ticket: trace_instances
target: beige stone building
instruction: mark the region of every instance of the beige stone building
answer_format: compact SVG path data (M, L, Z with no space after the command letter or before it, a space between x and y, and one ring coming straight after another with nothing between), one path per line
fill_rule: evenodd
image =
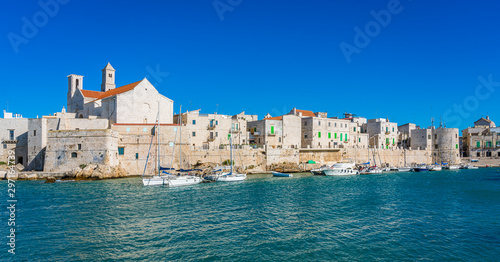
M372 147L376 147L380 149L393 149L397 148L399 140L398 129L397 123L391 122L387 119L381 118L377 118L368 120L366 124L364 124L364 128L369 135L369 145Z
M27 158L27 143L28 119L21 116L22 115L9 113L4 110L3 114L3 118L0 118L0 162L8 163L9 156L14 156L15 157L14 161L16 165L19 163L25 166ZM9 150L15 153L13 154L9 154Z
M199 112L202 110L195 110L182 113L182 121L183 127L182 131L183 135L192 147L203 149L209 149L218 148L229 144L229 135L232 136L233 145L245 145L249 144L249 132L247 126L247 121L253 121L257 119L257 115L248 115L243 112L234 116L218 114L203 114ZM174 123L179 123L179 115L174 115Z
M254 144L258 146L267 146L271 148L281 148L285 149L292 148L300 148L301 142L301 117L292 114L284 115L283 116L273 117L269 115L265 118L261 120L248 122L250 144Z
M145 78L139 81L115 88L115 69L108 63L102 71L102 80L101 91L83 90L83 76L73 74L68 76L68 84L67 105L69 113L75 113L78 118L86 118L94 116L100 118L109 120L110 124L119 123L155 123L158 112L158 106L161 111L160 118L160 122L165 123L173 123L173 101L159 93L153 85Z
M463 155L464 157L479 158L495 158L500 157L500 128L496 127L495 123L487 116L486 118L482 118L474 122L474 127L470 127L466 129L462 130L463 146L462 144Z
M460 155L458 129L456 128L446 128L441 126L436 129L432 126L425 129L418 128L410 130L411 148L413 150L427 150L431 154L433 163L437 162L438 163L444 162L449 163L460 163Z

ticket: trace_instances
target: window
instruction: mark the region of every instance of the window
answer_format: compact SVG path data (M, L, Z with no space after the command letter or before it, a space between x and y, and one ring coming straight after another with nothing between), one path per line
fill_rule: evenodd
M111 72L108 76L111 78L112 76Z
M71 154L71 158L77 158L77 153L76 152L72 152Z
M354 126L353 131L356 132L356 127L355 128Z
M487 141L486 143L486 147L491 147L491 141Z
M257 128L255 126L254 128L254 132L257 132Z
M394 126L392 129L392 132L395 132Z
M218 125L218 121L215 121L215 124Z
M9 140L14 140L14 130L9 130Z
M143 130L143 132L147 132L147 128L144 127Z
M192 132L192 136L195 137L196 136L196 132Z
M481 156L480 152L477 152L476 156L479 157Z
M331 138L331 133L329 132L328 134L328 138Z
M3 148L6 149L7 148L7 144L3 144Z
M348 141L348 134L345 134L345 141Z
M218 132L215 132L215 137L218 137Z
M393 143L391 144L395 145L395 139L393 137Z
M358 142L361 142L361 138L358 138Z
M321 121L318 121L318 125L321 125Z
M318 138L321 138L321 132L318 132Z
M337 133L334 133L334 139L337 139Z
M130 128L126 128L126 132L130 132Z
M281 137L279 137L279 141L281 144Z
M456 144L456 149L458 149L458 144Z
M334 123L334 127L337 127L337 123Z
M386 132L389 132L388 127L386 127Z
M36 130L35 131L34 129L33 136L36 136Z
M438 149L438 144L435 144L435 149Z
M271 134L274 134L274 126L271 126Z
M428 135L428 139L431 139L431 135Z
M304 126L307 126L307 122L304 122Z
M82 150L82 145L80 144L78 144L78 150Z
M343 135L344 134L340 133L340 141L344 140L343 139Z
M308 134L306 132L304 135L304 138L308 138Z
M192 120L192 124L195 125L196 125L196 120Z
M331 122L328 122L328 126L330 127L331 126Z
M340 125L341 129L343 127L343 123L341 123Z
M479 148L481 147L481 142L479 141L476 142L476 147Z
M136 153L135 155L135 159L139 159L139 153Z
M434 138L437 139L437 135L436 133Z
M118 151L119 155L124 155L124 147L118 147Z
M386 138L386 144L389 144L389 138Z

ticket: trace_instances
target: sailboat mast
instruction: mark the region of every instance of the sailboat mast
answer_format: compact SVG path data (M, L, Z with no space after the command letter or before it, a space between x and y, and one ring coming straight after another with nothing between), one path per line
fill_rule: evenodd
M182 105L180 105L180 109L179 120L180 118L179 124L180 138L179 155L179 169L182 169L182 128L181 130L182 124Z
M232 137L230 133L229 137L230 136L229 138L230 142L230 174L232 174L233 170L232 149Z

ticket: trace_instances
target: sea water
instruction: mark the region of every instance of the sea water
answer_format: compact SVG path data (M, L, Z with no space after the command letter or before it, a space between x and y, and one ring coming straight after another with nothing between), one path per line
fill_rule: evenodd
M443 261L499 261L500 255L500 168L484 169L413 173L390 173L337 177L312 176L308 174L295 174L293 178L274 178L269 175L250 175L246 181L233 183L211 183L179 188L143 187L140 178L95 181L44 183L40 181L16 181L16 199L15 254L9 253L9 238L7 181L0 182L2 244L0 250L0 261L290 261L413 261L420 260Z

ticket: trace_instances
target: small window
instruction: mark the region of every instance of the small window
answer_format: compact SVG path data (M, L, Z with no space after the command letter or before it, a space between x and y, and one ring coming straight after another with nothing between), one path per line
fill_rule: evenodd
M307 126L307 122L304 122L304 126Z
M321 132L318 132L318 138L321 138Z
M431 135L428 135L428 139L431 139Z
M321 125L321 121L318 121L318 125Z
M395 130L393 126L392 131L393 133Z
M196 136L196 132L192 132L192 136L195 137Z
M130 128L126 128L126 132L130 132Z
M437 133L434 138L435 139L437 139Z
M218 125L218 121L215 121L215 124Z
M3 148L6 149L7 148L7 144L3 144Z
M438 144L435 144L435 149L438 149Z
M80 144L78 144L78 150L82 150L82 145Z
M304 135L304 138L308 138L308 134L306 132Z
M281 137L279 137L279 141L281 144Z
M329 132L328 134L328 138L331 138L331 133Z
M124 147L118 147L118 151L119 155L124 155Z
M77 153L76 152L72 152L71 155L72 158L77 158Z
M481 142L479 141L476 142L476 147L479 148L481 147Z
M334 123L334 127L337 127L337 123Z
M356 127L355 128L354 126L353 131L356 132Z
M14 140L14 130L9 130L9 140Z
M111 72L108 76L111 78L112 76Z
M334 133L334 139L337 139L337 133Z
M361 142L361 138L358 138L358 142Z
M331 125L330 121L328 124L329 128Z
M34 130L33 135L36 136L36 130Z
M143 130L143 132L147 132L147 128L144 127Z
M215 137L218 137L218 132L215 132Z
M192 120L192 124L195 125L196 125L196 120Z
M135 159L139 159L139 153L136 153L135 155Z

